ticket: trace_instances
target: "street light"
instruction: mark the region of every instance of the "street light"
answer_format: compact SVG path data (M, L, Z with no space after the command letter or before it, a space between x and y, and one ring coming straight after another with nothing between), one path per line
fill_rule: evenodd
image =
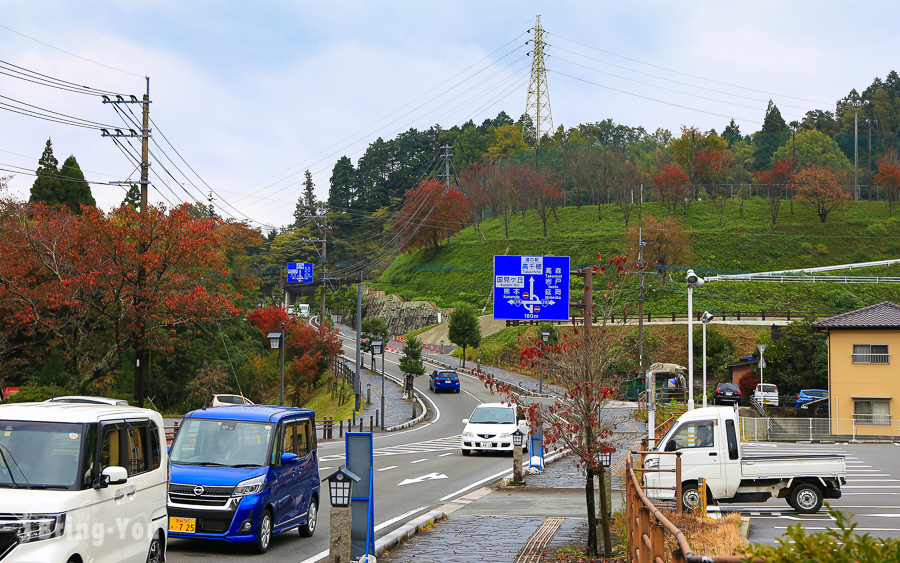
M280 400L279 405L284 406L284 350L285 324L283 321L282 326L282 330L279 332L270 332L267 336L269 340L271 349L280 349Z
M706 349L706 336L707 324L715 317L706 310L701 316L701 320L703 324L703 407L707 407L707 380L706 357L707 356Z
M384 420L385 416L385 399L384 397L385 389L384 356L384 342L381 340L373 340L371 344L373 356L377 354L380 354L382 358L381 375L382 380L381 391L381 430L385 431L385 424Z
M482 359L482 351L479 347L476 363L476 374L480 374L480 366Z
M443 338L440 342L441 347L440 352L442 355L444 352L444 341Z
M332 563L350 561L351 553L351 531L352 513L351 505L353 484L360 481L360 478L350 471L345 466L341 466L338 470L327 477L331 507L330 520L329 557L328 561Z
M540 372L539 385L539 393L542 394L543 392L542 382L543 380L543 358L544 348L549 339L550 335L549 331L542 331L541 334L542 347L541 354Z
M346 466L342 466L336 471L327 477L329 488L330 502L332 507L350 507L352 487L354 483L358 482L360 478L346 468Z
M696 275L692 269L687 270L685 280L688 287L688 351L689 389L688 410L693 410L694 406L693 389L694 391L693 374L693 318L692 297L693 289L701 287L705 283L704 279Z

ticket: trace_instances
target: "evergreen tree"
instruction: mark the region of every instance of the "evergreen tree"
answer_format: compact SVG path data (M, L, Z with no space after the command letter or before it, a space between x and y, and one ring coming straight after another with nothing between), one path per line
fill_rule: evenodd
M758 133L753 136L754 150L753 158L755 170L765 170L771 167L773 153L790 138L790 131L777 106L770 99L762 128Z
M350 211L357 199L357 172L348 156L343 156L335 163L330 180L330 185L328 202L328 206L331 211L345 213Z
M729 123L724 130L722 136L724 138L728 141L728 145L731 146L736 142L742 140L742 137L739 126L738 126L733 118L732 118Z
M304 221L304 216L307 216L316 214L318 205L314 191L315 185L310 171L306 170L304 174L303 192L297 202L294 213L294 227L299 227Z
M465 355L467 347L477 347L481 341L481 331L477 315L474 308L469 303L459 303L455 305L449 321L449 331L448 335L451 342L463 348L463 367L465 367Z
M96 202L92 196L89 184L86 182L74 155L70 155L64 162L62 167L59 172L60 195L63 200L58 203L68 206L74 213L80 213L81 209L81 205L96 206Z
M140 187L136 184L131 184L122 202L121 206L129 206L136 210L140 210L141 196L141 192Z
M43 153L39 160L39 166L36 172L36 178L31 189L30 202L43 202L54 205L60 203L60 187L58 162L53 153L52 144L51 139L48 138Z

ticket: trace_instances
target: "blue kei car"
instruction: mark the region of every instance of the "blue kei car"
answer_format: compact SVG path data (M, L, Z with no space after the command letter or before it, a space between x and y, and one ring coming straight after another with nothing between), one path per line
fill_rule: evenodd
M320 499L320 485L316 441L314 412L307 409L261 405L236 405L205 408L188 413L180 426L170 451L171 473L168 492L169 538L210 539L249 544L259 553L266 552L274 535L296 528L303 537L312 536L315 530Z
M460 383L458 375L453 369L437 369L432 372L429 381L429 387L433 392L444 391L450 391L459 393L460 389Z
M795 399L795 408L804 408L805 405L813 401L816 401L828 397L828 391L824 389L802 389Z

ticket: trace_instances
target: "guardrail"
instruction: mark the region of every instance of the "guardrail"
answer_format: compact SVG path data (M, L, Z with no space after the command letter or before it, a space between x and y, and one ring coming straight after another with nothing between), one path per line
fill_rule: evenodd
M877 441L900 441L900 420L873 420L871 415L855 415L851 418L804 418L770 417L761 418L741 417L740 421L742 441L785 441L789 442L804 441L866 440ZM874 424L874 422L884 422L884 424Z

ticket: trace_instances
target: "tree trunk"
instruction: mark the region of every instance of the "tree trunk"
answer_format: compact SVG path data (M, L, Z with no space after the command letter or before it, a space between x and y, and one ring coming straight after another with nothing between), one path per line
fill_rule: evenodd
M605 470L601 470L599 474L600 503L601 519L601 523L603 534L604 557L608 558L612 557L609 515L610 512L608 504L606 479L607 475Z
M597 528L595 502L593 471L589 464L586 470L587 475L586 488L586 495L588 527L588 536L586 549L589 557L594 557L598 554L597 545Z

